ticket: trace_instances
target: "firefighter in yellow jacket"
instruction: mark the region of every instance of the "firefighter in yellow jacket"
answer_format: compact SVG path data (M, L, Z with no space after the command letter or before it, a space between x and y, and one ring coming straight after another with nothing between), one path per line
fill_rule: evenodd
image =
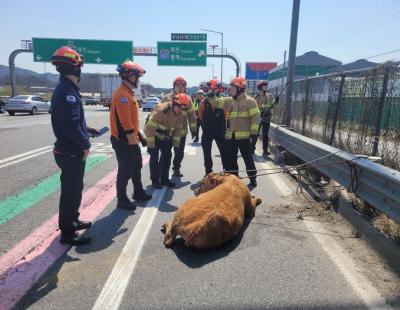
M260 111L260 123L257 136L259 135L260 129L262 129L263 153L265 155L269 155L268 146L268 135L272 114L272 110L279 102L279 96L274 97L267 91L268 87L268 80L264 80L257 83L257 87L259 92L255 97L258 107ZM256 146L257 139L252 140L252 149L254 154Z
M144 131L147 137L147 145L150 156L150 175L153 187L158 189L162 186L174 187L176 185L169 180L169 171L171 163L172 152L171 151L172 146L178 147L181 139L181 116L182 110L188 107L191 103L190 98L184 94L178 94L173 97L171 101L158 104L154 109L144 128Z
M190 105L182 110L181 117L181 137L179 145L180 146L174 147L173 172L174 176L182 177L183 175L180 170L182 161L184 156L184 151L186 139L186 136L188 132L188 121L193 138L196 133L196 117L194 108ZM185 94L187 84L186 80L182 77L178 76L173 82L173 92L167 94L162 98L161 102L168 102L172 100L173 96L180 93Z
M227 113L227 125L225 137L226 139L225 146L226 150L227 170L233 171L233 173L237 175L238 166L237 161L238 150L239 150L243 158L250 181L250 183L253 187L257 186L256 177L256 169L252 155L251 144L250 142L257 134L259 124L260 116L256 101L245 92L246 88L246 80L242 77L236 77L231 80L229 91L231 98L226 99L224 107Z

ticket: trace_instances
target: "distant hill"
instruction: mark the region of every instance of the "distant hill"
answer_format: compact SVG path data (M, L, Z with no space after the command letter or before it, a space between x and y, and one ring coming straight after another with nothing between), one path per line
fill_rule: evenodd
M24 86L46 86L50 87L57 83L58 79L58 75L51 73L45 73L41 74L34 71L20 68L16 67L15 69L17 81L19 85ZM0 65L0 85L10 85L9 71L9 67L4 65Z
M27 87L34 86L43 86L53 88L56 86L59 79L59 75L51 73L43 73L41 74L34 71L20 68L17 67L15 68L17 83L18 86L23 86ZM87 74L83 73L82 76L82 80L80 86L82 92L93 92L97 93L100 92L100 88L99 79L97 74ZM9 67L4 65L0 65L0 86L10 85Z
M23 75L27 76L30 75L35 76L39 76L40 74L36 72L29 70L16 67L16 74L19 75ZM0 77L10 76L9 75L9 67L4 65L0 65Z

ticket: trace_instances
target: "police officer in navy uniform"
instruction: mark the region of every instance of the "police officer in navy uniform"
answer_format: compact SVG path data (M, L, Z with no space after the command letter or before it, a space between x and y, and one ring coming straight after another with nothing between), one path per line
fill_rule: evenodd
M61 231L60 243L64 244L79 245L87 244L91 242L91 238L82 236L76 232L91 227L92 223L79 220L79 207L81 202L86 159L89 153L90 146L88 130L84 116L84 112L78 85L80 78L83 61L82 56L70 47L65 46L56 50L52 58L52 63L60 74L60 78L58 86L54 90L51 102L51 106L52 110L51 119L53 131L56 137L54 152L55 161L61 170L61 193L59 205L59 227Z

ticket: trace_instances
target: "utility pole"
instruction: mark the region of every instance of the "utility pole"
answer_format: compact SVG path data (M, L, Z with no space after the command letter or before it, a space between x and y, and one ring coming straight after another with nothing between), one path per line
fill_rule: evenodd
M292 98L293 84L295 69L295 62L297 42L298 26L299 14L300 4L300 0L293 0L292 18L291 27L290 43L289 50L288 69L287 82L287 86L285 100L286 113L285 114L285 125L290 127L291 121L291 102Z
M286 60L286 49L284 52L284 58L282 72L281 90L281 94L283 92L284 78L285 74Z

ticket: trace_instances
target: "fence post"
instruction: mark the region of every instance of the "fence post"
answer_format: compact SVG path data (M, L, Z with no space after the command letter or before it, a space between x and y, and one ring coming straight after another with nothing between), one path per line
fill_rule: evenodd
M379 138L381 130L382 117L387 90L389 74L390 67L386 67L385 69L383 81L382 91L379 103L377 116L376 118L374 136L374 141L373 145L372 156L377 156L378 152Z
M329 145L333 145L335 133L336 131L337 122L340 109L342 103L342 99L343 89L345 81L345 74L342 74L340 83L338 95L336 108L332 125L332 130L331 135L329 141Z
M308 78L305 82L305 91L306 93L304 106L302 118L302 127L301 134L304 135L305 133L306 115L307 117L308 109L309 96L310 88L310 79Z

